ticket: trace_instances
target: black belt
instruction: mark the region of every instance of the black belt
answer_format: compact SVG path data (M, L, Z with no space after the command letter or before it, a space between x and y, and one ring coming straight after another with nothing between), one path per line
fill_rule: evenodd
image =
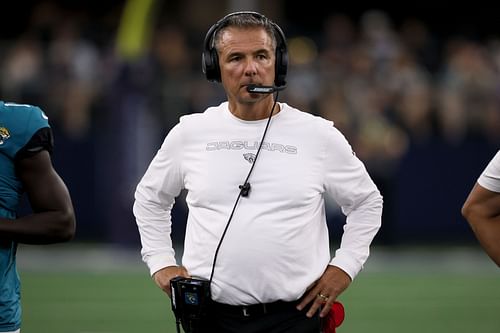
M212 301L211 306L214 311L226 314L246 317L259 316L278 312L296 310L297 302L292 302L278 301L270 303L261 303L249 305L240 306L236 305L231 305Z

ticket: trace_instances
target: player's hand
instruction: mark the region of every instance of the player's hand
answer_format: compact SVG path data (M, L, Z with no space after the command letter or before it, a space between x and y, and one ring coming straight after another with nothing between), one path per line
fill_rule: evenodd
M311 317L319 310L321 310L320 317L325 317L329 312L334 302L337 298L351 283L351 279L348 274L336 266L329 265L323 274L308 290L297 307L298 310L302 310L310 303L310 307L307 313L307 317Z
M153 279L158 286L171 298L170 280L176 277L180 276L184 277L189 278L191 277L187 270L184 266L168 266L158 271L153 274Z

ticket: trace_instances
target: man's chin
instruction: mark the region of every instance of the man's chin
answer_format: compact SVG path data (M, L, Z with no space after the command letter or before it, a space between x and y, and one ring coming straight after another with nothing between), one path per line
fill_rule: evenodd
M250 93L249 92L248 97L246 96L240 98L239 102L242 104L249 105L254 104L262 99L262 97L260 94Z

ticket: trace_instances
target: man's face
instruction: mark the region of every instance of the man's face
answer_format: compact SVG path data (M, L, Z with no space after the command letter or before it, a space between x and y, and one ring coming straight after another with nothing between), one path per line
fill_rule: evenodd
M221 72L222 83L230 99L233 98L242 103L254 102L266 96L264 95L251 94L246 91L246 87L249 83L260 85L273 85L275 74L275 53L273 45L273 40L263 28L245 28L229 27L221 32L220 41L218 46L219 54L219 64Z

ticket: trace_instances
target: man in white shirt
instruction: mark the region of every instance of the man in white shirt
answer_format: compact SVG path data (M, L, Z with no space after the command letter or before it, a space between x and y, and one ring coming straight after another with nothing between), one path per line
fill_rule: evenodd
M500 268L500 151L498 151L480 176L471 191L462 208L462 214L468 222L477 238L485 251Z
M137 187L135 195L134 212L142 241L142 256L158 286L171 296L170 282L175 276L199 278L209 281L211 301L209 307L210 316L205 319L200 332L319 332L322 318L328 315L333 303L360 271L369 255L369 247L381 224L382 197L361 161L356 157L346 139L329 121L298 110L284 103L277 103L278 91L284 88L288 61L285 37L279 26L260 14L253 12L238 12L227 15L210 28L206 36L202 62L207 80L221 82L228 100L201 113L183 116L169 134ZM177 265L170 235L172 222L170 212L176 198L183 189L187 190L186 202L189 209L182 265ZM346 222L340 247L331 258L324 200L327 194L339 204L346 216Z

